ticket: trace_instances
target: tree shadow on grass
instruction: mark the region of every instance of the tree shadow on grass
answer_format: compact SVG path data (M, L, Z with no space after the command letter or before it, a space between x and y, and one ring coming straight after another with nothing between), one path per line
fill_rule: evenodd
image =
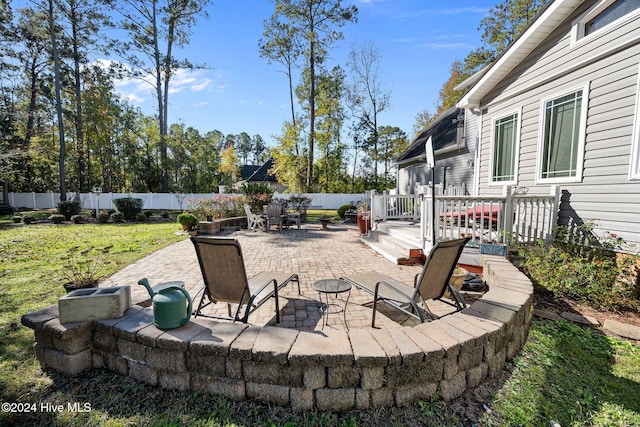
M492 405L495 413L484 420L489 424L510 425L549 425L552 419L562 425L601 425L607 421L619 425L637 425L640 421L640 374L637 368L640 350L631 344L609 338L589 327L582 327L567 321L536 320L530 331L528 341L519 354L512 362L512 373L502 387L495 393Z

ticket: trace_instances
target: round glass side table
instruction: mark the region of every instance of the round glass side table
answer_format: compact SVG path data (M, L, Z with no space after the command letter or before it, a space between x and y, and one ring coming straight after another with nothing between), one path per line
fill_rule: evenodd
M343 313L345 327L348 329L346 317L346 310L349 298L350 298L352 285L347 281L340 279L323 279L313 283L312 287L318 292L321 305L320 310L322 314L323 323L322 330L328 322L329 314L336 314ZM344 307L337 303L329 301L329 295L333 294L335 299L341 293L347 293L347 296L344 302Z

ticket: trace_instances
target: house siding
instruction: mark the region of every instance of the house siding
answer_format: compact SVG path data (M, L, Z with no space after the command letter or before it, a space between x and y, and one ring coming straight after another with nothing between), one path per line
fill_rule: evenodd
M599 226L598 235L603 236L614 233L635 246L634 251L640 251L640 181L629 180L630 157L636 108L638 77L640 62L640 18L633 19L607 33L571 45L571 23L596 2L590 1L584 3L485 97L481 101L480 107L482 114L479 179L479 196L502 194L502 187L489 184L492 128L492 120L516 108L522 108L517 185L529 188L529 194L549 194L550 184L537 182L536 174L541 113L541 100L555 96L565 90L589 83L589 91L584 100L588 103L587 122L581 182L558 183L563 193L559 222L566 223L595 220Z

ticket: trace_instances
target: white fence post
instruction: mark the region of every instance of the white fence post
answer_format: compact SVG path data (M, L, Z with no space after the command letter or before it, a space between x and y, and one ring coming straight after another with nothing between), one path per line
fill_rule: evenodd
M504 187L505 194L505 198L504 215L505 215L504 222L503 235L501 236L501 240L503 243L507 243L507 238L506 233L509 233L509 238L513 237L513 207L512 188L513 187L509 186Z

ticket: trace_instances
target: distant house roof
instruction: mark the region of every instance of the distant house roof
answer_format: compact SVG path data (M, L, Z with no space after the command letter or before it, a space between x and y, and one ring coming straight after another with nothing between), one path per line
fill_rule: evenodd
M271 182L276 183L277 181L276 177L268 172L273 166L273 159L271 158L262 165L246 165L242 166L240 170L240 174L241 180L245 181L254 182Z
M463 110L455 107L451 107L445 111L414 140L410 145L396 160L396 164L400 165L424 160L425 156L425 143L431 135L435 152L439 150L453 144L457 145L457 129L459 120L459 116L464 114Z

